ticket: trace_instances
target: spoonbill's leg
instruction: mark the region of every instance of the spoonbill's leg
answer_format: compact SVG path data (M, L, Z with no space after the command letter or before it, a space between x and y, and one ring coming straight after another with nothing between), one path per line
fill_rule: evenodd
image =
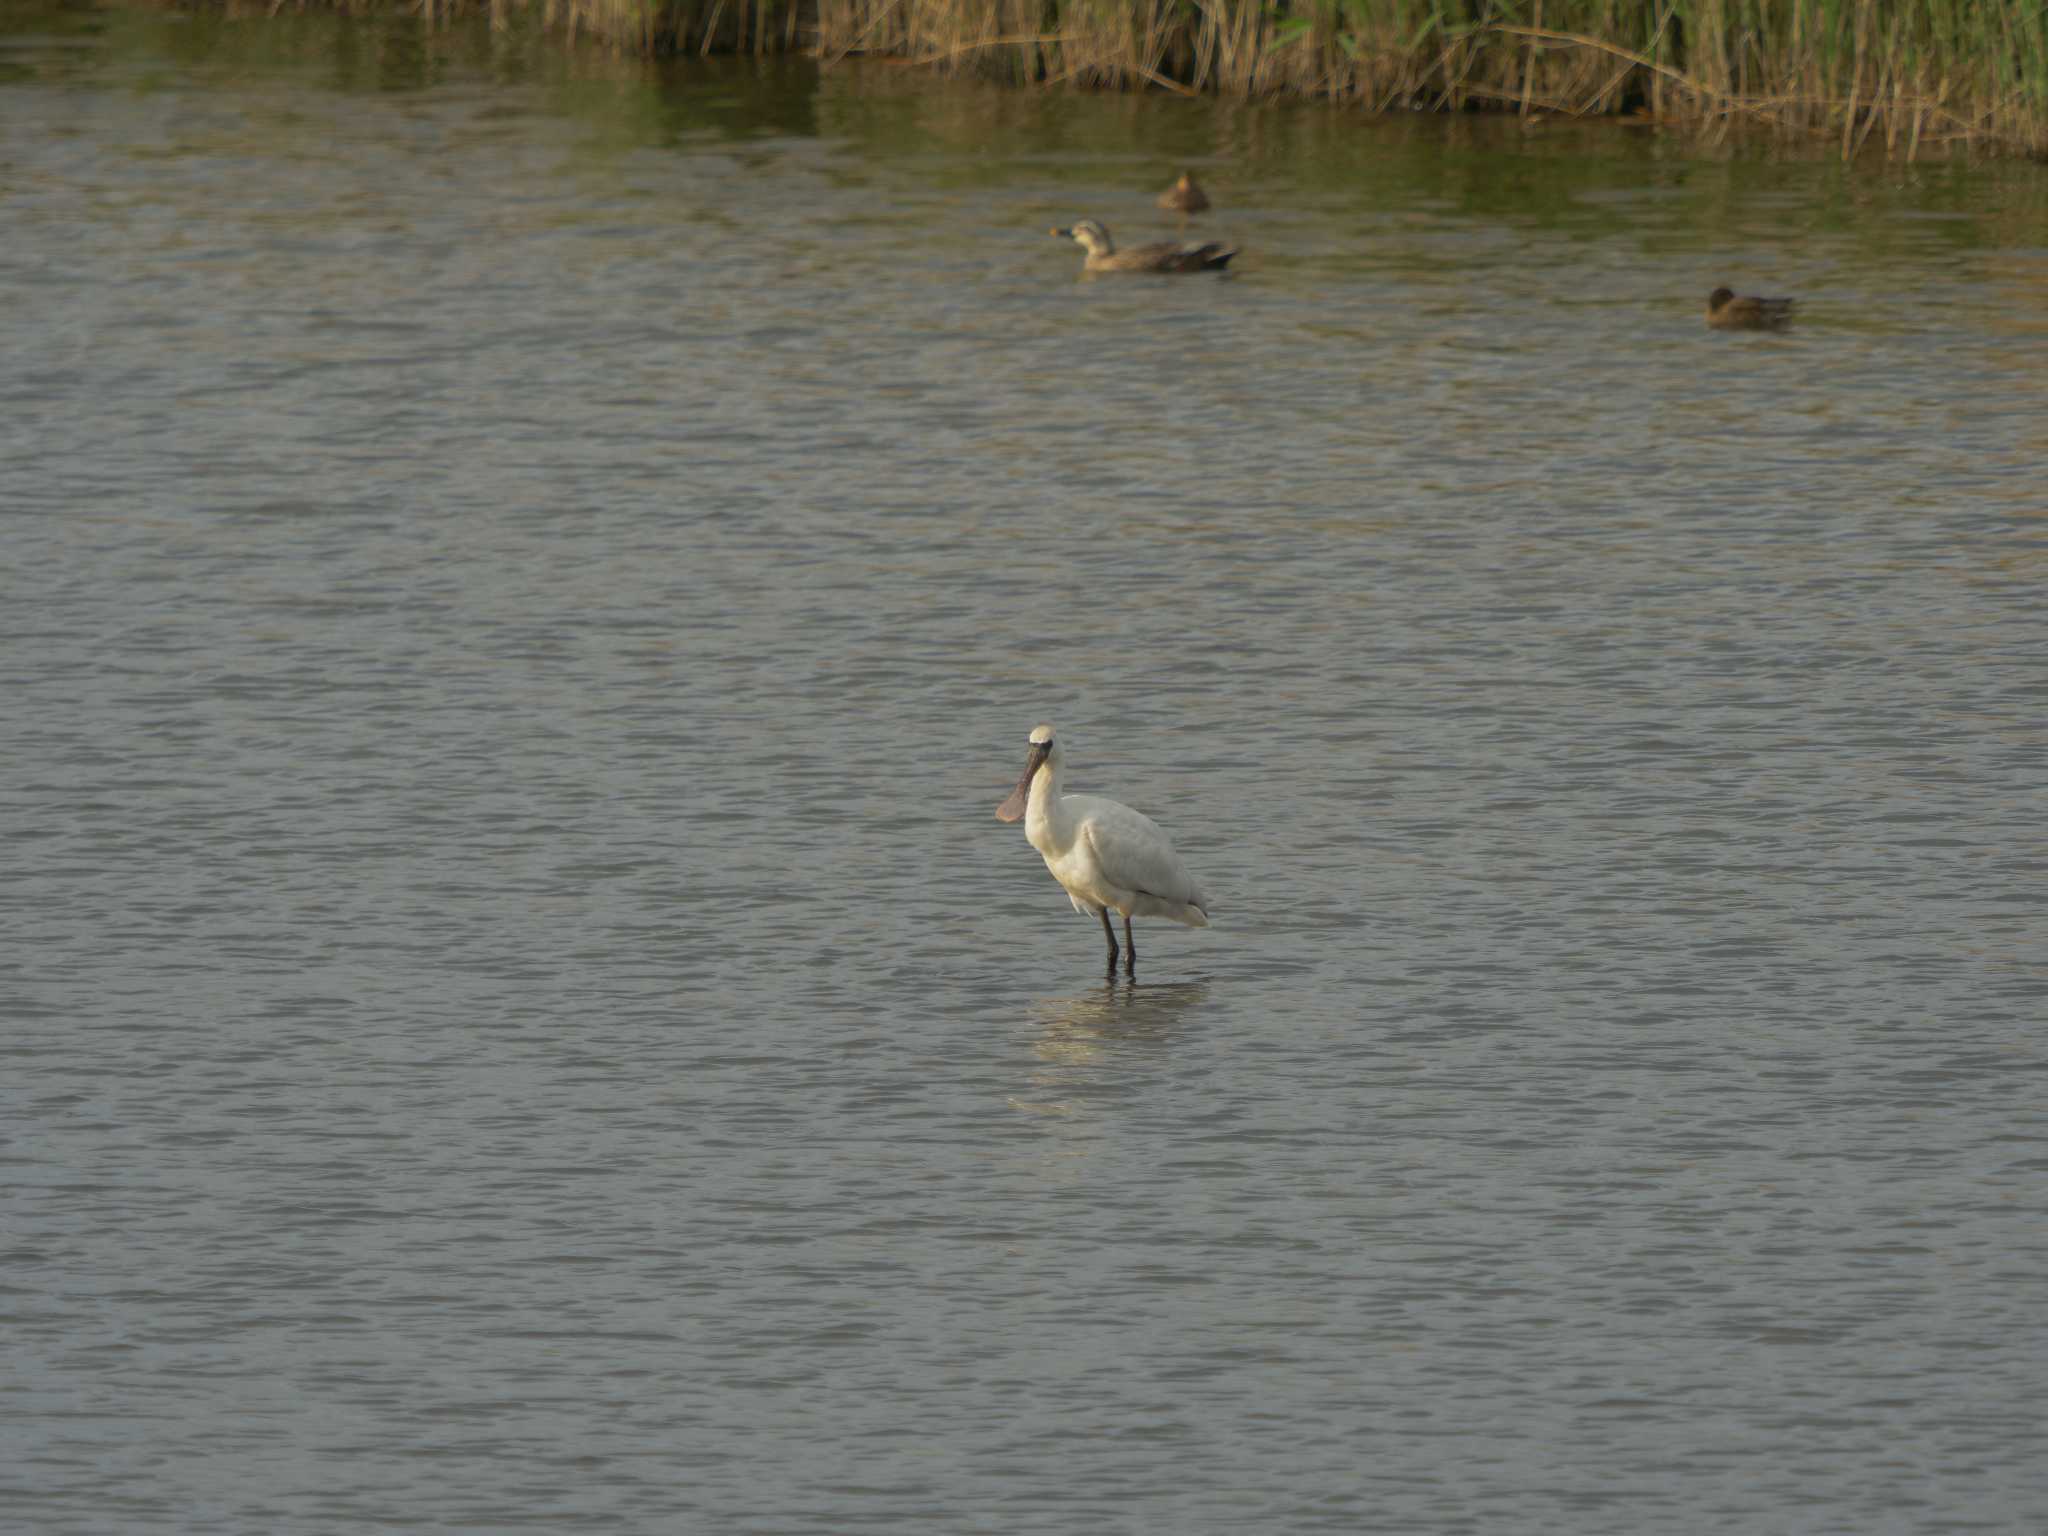
M1126 951L1125 956L1126 972L1128 976L1135 978L1135 942L1130 923L1130 916L1127 912L1123 917Z
M1105 908L1097 911L1101 919L1108 945L1108 968L1111 974L1114 974L1118 960L1119 948Z

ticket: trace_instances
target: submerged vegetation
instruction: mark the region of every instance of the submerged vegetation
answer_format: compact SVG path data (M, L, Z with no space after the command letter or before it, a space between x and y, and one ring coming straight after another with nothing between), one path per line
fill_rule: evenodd
M857 53L1013 81L1247 96L1287 95L1355 102L1375 111L1501 109L1527 116L1612 116L1720 133L1749 124L1834 137L1847 155L1873 143L1908 156L1955 144L2048 155L2048 6L2037 0L328 0L345 11L403 8L427 16L539 14L544 23L615 46L652 53L811 51L832 62ZM291 0L257 0L271 12Z

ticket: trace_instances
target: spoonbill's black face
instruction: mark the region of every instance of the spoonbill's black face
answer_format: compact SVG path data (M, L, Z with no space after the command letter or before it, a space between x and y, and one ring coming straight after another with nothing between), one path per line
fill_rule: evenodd
M1006 822L1013 822L1024 815L1028 802L1031 785L1037 773L1049 758L1053 750L1053 741L1049 738L1044 741L1031 743L1024 772L1013 792L996 810L996 818Z

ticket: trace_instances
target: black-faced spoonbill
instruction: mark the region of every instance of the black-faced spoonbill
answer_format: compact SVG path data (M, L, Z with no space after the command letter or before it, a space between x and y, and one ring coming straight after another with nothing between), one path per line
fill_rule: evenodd
M1148 817L1114 800L1090 795L1063 795L1060 790L1065 755L1050 723L1038 725L1030 734L1028 763L1015 789L994 814L1005 823L1025 818L1027 838L1070 897L1074 910L1099 916L1108 942L1108 967L1114 973L1120 949L1107 913L1113 908L1124 917L1126 974L1135 976L1135 946L1130 924L1133 915L1165 917L1190 927L1208 927L1208 898L1176 852L1165 832Z

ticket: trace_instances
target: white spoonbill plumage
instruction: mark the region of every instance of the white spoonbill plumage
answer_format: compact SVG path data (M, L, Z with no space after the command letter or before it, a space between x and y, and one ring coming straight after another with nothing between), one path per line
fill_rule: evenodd
M1114 973L1120 949L1107 913L1114 908L1124 919L1126 973L1135 976L1135 946L1130 924L1133 915L1165 917L1189 927L1207 927L1209 900L1158 824L1134 809L1102 796L1061 794L1064 754L1052 724L1044 723L1030 732L1027 764L1016 788L994 814L1005 823L1025 819L1027 837L1069 896L1075 911L1099 916L1108 942L1108 966Z

